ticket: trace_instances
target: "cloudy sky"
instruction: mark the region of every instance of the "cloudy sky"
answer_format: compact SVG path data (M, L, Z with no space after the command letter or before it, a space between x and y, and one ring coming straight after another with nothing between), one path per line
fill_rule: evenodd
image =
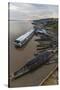
M51 18L49 17L57 18L58 16L58 6L56 5L51 5L37 4L33 4L19 3L9 3L9 8L8 6L9 14L9 19L12 20L26 20L24 19L29 20L37 19L44 18Z

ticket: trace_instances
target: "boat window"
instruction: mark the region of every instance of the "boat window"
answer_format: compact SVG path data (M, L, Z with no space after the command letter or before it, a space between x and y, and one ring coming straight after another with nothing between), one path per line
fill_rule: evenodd
M20 43L20 41L16 40L15 41L16 43Z

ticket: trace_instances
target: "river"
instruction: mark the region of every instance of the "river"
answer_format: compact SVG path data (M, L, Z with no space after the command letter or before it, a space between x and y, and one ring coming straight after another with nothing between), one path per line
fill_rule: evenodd
M9 63L10 69L9 67L10 74L17 70L25 64L28 60L34 56L34 53L36 53L36 48L37 42L34 41L36 37L35 35L33 38L24 46L26 47L20 48L16 48L14 44L15 39L19 37L21 35L32 29L33 29L33 25L31 23L33 22L29 20L24 20L16 21L18 20L14 21L16 20L12 21L14 20L8 22L9 24L9 39L10 37L9 42L9 53L10 51L9 55L10 53ZM28 75L21 76L23 77L16 79L18 80L10 81L10 87L25 86L34 86L32 85L36 86L34 85L39 85L39 84L45 76L50 72L48 71L53 69L51 68L54 68L54 66L52 63L52 67L47 65L47 67L45 64L44 68L40 68L37 70L31 73L26 74ZM46 72L48 73L46 75L45 71ZM49 66L49 70L48 69ZM45 70L46 68L46 71Z

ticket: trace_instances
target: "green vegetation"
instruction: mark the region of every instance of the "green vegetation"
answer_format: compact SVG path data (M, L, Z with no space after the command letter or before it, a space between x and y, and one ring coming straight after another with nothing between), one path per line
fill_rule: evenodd
M54 30L58 30L58 22L50 22L46 25L47 29L49 27Z

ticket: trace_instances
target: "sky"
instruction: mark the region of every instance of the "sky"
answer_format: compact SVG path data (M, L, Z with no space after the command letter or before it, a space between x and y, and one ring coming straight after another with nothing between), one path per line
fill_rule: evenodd
M35 4L21 3L9 3L8 10L9 10L9 14L8 17L9 15L8 19L11 20L31 20L45 18L58 18L58 6L56 5L40 4Z

